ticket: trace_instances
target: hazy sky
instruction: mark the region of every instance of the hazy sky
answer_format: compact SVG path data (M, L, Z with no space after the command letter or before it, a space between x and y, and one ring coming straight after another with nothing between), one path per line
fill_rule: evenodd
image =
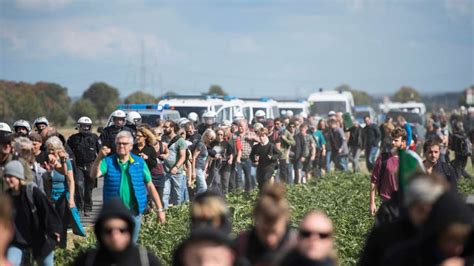
M168 91L183 93L196 93L206 91L211 84L219 84L230 94L238 96L296 96L305 95L318 88L331 88L344 83L373 94L391 94L402 85L411 85L423 93L460 90L474 83L474 25L474 0L395 0L299 1L145 1L27 0L0 0L0 79L32 82L41 81L56 82L68 88L70 96L79 96L93 81L104 81L118 88L123 97L141 88L144 80L148 91L156 95ZM145 60L140 59L144 50Z

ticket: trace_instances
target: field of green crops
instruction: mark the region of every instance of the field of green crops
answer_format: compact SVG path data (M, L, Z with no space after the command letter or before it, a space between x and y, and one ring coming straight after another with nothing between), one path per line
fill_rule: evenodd
M373 218L368 215L368 197L369 177L365 174L333 174L318 181L306 184L287 187L287 195L292 207L292 214L291 225L295 227L306 211L315 208L323 209L333 219L336 230L336 243L342 265L354 265L357 261L359 253L363 245L365 236L373 223ZM179 242L186 236L189 226L189 220L188 205L170 208L167 213L167 223L163 226L156 221L156 216L146 215L142 227L139 243L145 246L155 253L166 265L170 265L171 254ZM232 211L233 231L236 233L249 227L252 223L251 213L252 206L255 201L256 193L247 193L241 192L230 194L227 199L228 203ZM79 252L94 244L94 237L74 241L74 249L56 252L56 265L64 265L69 263L74 257ZM470 180L461 180L459 189L464 193L474 193L474 182Z

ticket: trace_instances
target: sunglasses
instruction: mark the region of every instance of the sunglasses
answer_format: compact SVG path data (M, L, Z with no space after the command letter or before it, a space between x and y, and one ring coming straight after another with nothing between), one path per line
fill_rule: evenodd
M119 227L117 228L104 228L103 232L107 235L111 235L114 231L117 231L121 233L122 234L130 232L128 228L123 228Z
M314 232L307 230L299 230L299 233L300 237L304 238L308 238L314 235L316 235L321 239L326 239L331 237L332 236L332 232L326 233L318 232Z
M115 144L118 146L125 146L131 144L127 142L119 142Z

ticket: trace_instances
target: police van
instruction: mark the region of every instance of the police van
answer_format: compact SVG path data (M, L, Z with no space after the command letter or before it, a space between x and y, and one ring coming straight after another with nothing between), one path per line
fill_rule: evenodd
M174 110L170 110L167 106L163 106L158 104L121 104L117 106L117 110L122 110L127 114L132 111L138 112L140 114L142 122L147 124L153 127L158 125L156 123L158 119L162 121L169 120L177 121L180 119L180 115L178 111ZM106 125L109 126L113 124L113 120L111 116L110 116Z
M278 103L279 113L281 117L296 115L304 114L308 114L308 102L305 100L296 100L282 99L278 99Z
M348 91L341 91L331 90L325 91L319 88L319 91L312 93L308 98L309 108L310 114L315 115L319 115L323 117L326 117L330 111L348 113L353 114L354 100L352 93Z
M280 114L278 106L278 102L270 98L264 97L258 99L252 98L245 98L243 99L245 103L243 109L243 115L247 118L249 123L253 120L254 116L257 111L261 110L265 112L265 117L272 119L276 118L280 116Z
M190 113L196 113L201 121L203 113L210 111L215 113L218 124L224 120L231 120L233 116L237 112L242 112L241 108L244 102L234 97L209 95L201 96L203 95L177 95L175 96L168 96L159 101L158 105L167 106L169 109L178 111L181 117L185 117L187 118Z

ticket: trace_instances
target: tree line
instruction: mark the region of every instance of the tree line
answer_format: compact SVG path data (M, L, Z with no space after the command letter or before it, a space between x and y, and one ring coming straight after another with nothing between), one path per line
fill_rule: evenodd
M82 116L88 116L94 120L105 120L121 101L126 104L141 103L156 103L161 99L142 91L136 91L128 95L122 101L118 89L104 82L96 82L92 84L87 88L79 99L73 102L68 94L68 90L59 84L50 82L38 82L33 84L24 82L17 82L4 80L0 80L0 120L10 124L19 119L24 119L32 122L36 117L45 116L56 125L63 126L67 123L69 116L75 121ZM376 103L373 97L364 91L351 88L349 85L344 84L335 88L336 90L351 91L354 97L355 105L373 105ZM404 102L411 100L416 101L424 100L417 90L408 86L403 86L393 94L392 100ZM211 85L209 89L204 95L209 94L228 95L220 85ZM465 104L465 90L457 94L458 104ZM169 91L163 95L175 95L177 92Z

